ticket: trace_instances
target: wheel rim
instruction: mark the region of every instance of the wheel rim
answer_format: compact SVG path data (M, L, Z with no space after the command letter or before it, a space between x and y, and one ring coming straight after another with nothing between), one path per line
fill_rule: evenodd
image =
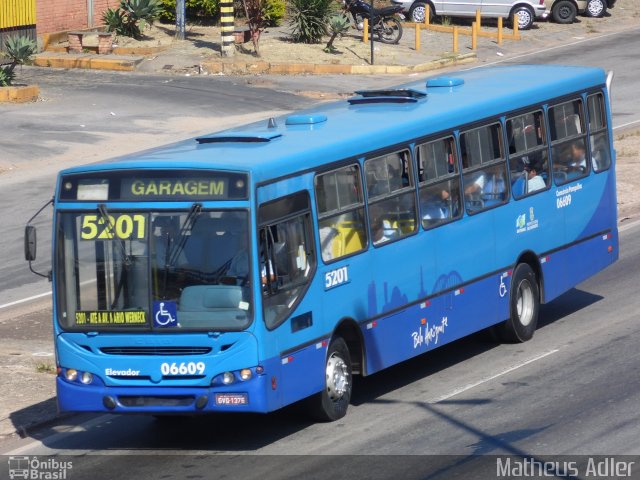
M597 0L595 1L590 1L588 4L587 8L589 12L592 16L598 16L602 13L604 6L602 1Z
M534 314L534 296L533 289L530 282L528 280L524 280L518 285L516 301L516 309L519 322L526 327L532 322Z
M421 6L417 6L413 11L412 16L412 20L416 23L424 23L426 13L425 11L425 7Z
M560 18L564 19L565 20L571 17L571 8L567 6L561 6L558 11Z
M518 12L518 26L523 29L527 28L530 24L532 20L531 21L531 16L529 12L526 10L522 10Z
M349 389L349 373L347 364L336 352L327 360L326 373L326 383L328 396L333 402L340 400L346 394Z

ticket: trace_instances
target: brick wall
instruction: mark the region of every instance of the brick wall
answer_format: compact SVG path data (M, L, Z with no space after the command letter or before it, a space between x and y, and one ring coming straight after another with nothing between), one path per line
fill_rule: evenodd
M36 11L37 31L38 35L54 32L79 29L83 29L89 27L88 16L88 2L93 2L93 26L98 26L102 25L102 15L107 8L116 8L119 4L119 0L37 0L36 5Z

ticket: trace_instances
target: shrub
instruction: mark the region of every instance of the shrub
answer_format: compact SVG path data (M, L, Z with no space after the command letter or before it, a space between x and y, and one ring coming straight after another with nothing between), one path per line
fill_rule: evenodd
M350 19L343 14L336 14L330 18L329 23L329 27L331 31L331 35L330 39L324 49L324 51L328 53L332 53L336 51L335 47L333 45L334 40L339 36L345 33L350 27Z
M185 0L186 6L186 18L189 20L194 20L206 17L216 17L219 12L219 0ZM160 0L161 6L161 11L160 18L162 21L173 22L176 18L176 0Z
M0 68L0 86L10 86L15 78L14 68L19 64L21 65L28 61L31 56L36 50L36 43L28 37L22 36L14 36L7 39L5 43L5 55L11 60L11 64L9 66Z
M11 68L9 67L0 67L0 87L4 87L9 86L11 85L15 78L15 72L9 69Z
M118 9L107 9L103 15L103 21L107 27L108 31L116 32L117 34L132 37L138 39L142 37L141 29L144 29L146 23L151 23L158 18L162 11L162 7L159 0L120 0L120 5Z
M284 18L286 13L286 0L263 0L264 6L263 8L266 21L268 26L279 26Z
M295 42L308 43L321 43L322 37L328 34L328 24L330 16L334 13L334 0L291 0L290 5L291 16L290 23L292 27L291 36Z

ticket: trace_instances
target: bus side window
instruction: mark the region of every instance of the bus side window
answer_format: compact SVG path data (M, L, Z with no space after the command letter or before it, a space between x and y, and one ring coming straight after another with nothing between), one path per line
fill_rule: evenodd
M323 261L327 262L362 251L367 246L367 235L365 226L364 205L364 199L359 165L355 164L315 176L315 190L318 213L318 224L320 243L320 249Z
M509 145L509 163L512 193L516 199L532 193L546 189L550 183L548 155L548 151L544 126L544 116L542 110L533 112L506 119L507 136Z
M548 109L551 139L553 172L556 184L560 185L583 177L589 174L591 162L587 161L587 147L582 102L581 98L553 106Z
M508 191L505 159L502 138L502 126L499 122L466 131L460 134L460 142L463 170L463 181L465 205L468 213L476 213L481 210L505 203L508 199L507 193Z
M297 302L315 272L315 251L311 225L310 204L308 193L304 191L260 206L258 217L261 225L259 231L259 273L262 285L264 317L267 328L273 328L285 320Z
M408 149L403 151L365 160L364 168L367 180L368 210L371 223L371 237L374 245L380 245L389 241L416 232L416 220L417 214L414 183L411 173L411 166Z
M416 160L418 165L419 193L420 212L423 229L431 228L451 221L461 215L462 211L461 197L459 183L457 156L455 150L454 137L449 137L416 146Z
M594 171L599 172L608 169L611 164L611 159L605 106L604 105L604 98L602 92L588 96L587 100L589 120L589 132L591 155L592 163Z

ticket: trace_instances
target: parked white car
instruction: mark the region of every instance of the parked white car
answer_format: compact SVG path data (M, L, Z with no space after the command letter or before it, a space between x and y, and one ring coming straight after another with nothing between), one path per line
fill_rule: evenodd
M544 0L494 0L490 2L479 0L392 0L392 4L401 5L411 21L419 23L424 22L427 8L430 9L431 18L437 16L472 17L476 16L476 10L480 9L483 18L507 18L512 22L517 19L519 29L523 30L530 29L536 19L545 19L549 13Z

